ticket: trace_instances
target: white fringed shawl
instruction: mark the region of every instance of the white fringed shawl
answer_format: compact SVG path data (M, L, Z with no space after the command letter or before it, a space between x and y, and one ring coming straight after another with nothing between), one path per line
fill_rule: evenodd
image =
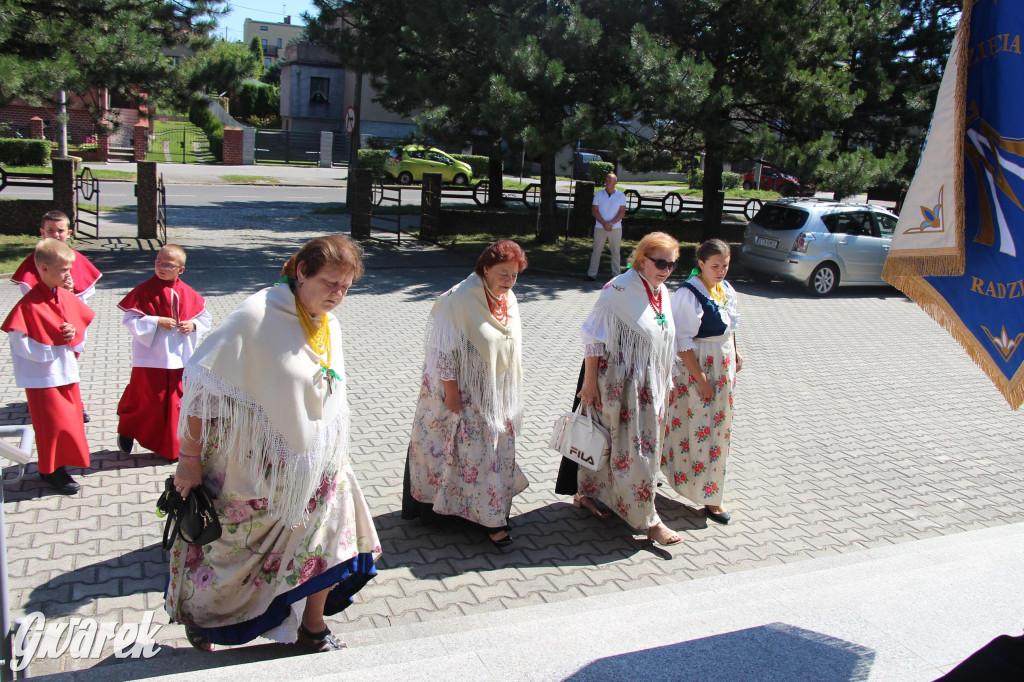
M658 401L665 397L670 383L675 351L675 330L668 288L661 284L662 308L667 323L663 326L659 325L649 301L642 278L636 270L630 269L605 285L593 310L583 326L584 337L592 336L594 341L603 342L610 357L622 356L628 366L633 367L636 384L641 387L649 378L652 390Z
M334 475L348 459L349 411L346 394L341 332L337 320L328 313L332 353L331 367L340 377L330 394L316 354L308 344L295 307L295 298L287 284L279 284L250 296L204 339L184 370L184 392L178 428L179 436L186 434L188 416L201 417L203 424L200 438L204 445L214 438L220 451L245 460L249 478L259 495L268 499L268 512L290 527L302 525L308 517L306 507L324 475Z
M500 433L506 431L506 422L511 421L518 434L521 423L523 405L521 360L521 326L516 297L511 290L506 293L508 318L506 326L502 326L490 313L482 279L474 273L440 296L433 306L428 321L425 343L425 373L441 379L440 365L449 363L455 371L460 390L466 390L490 427Z

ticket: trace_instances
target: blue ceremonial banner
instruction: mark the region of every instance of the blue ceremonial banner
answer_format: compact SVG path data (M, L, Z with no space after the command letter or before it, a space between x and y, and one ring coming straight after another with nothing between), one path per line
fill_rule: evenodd
M949 330L990 377L1015 410L1024 402L1024 261L1018 256L1024 256L1024 55L1020 41L1024 30L1024 3L993 0L968 0L951 54L924 151L899 222L883 276ZM940 108L951 114L940 119Z

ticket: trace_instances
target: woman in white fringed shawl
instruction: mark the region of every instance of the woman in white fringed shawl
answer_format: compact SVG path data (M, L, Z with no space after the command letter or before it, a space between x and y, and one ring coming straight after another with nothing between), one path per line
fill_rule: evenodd
M499 548L513 544L507 526L513 497L527 487L527 481L515 460L515 441L521 425L523 406L521 357L521 328L518 304L512 288L528 262L521 248L513 241L501 240L487 247L478 258L474 273L439 297L430 313L425 344L425 362L407 457L402 517L409 519L437 514L462 518L483 527L492 543Z
M563 457L555 489L558 494L574 494L574 505L600 518L610 518L609 508L635 529L646 533L648 538L665 546L679 543L682 539L661 521L655 508L655 487L659 467L667 391L671 383L675 330L667 287L663 285L678 263L679 243L666 233L656 232L644 236L633 255L628 270L605 285L594 309L582 327L585 355L577 399L596 408L599 421L611 434L611 450L608 465L595 472L579 467Z
M335 235L310 240L283 268L281 283L250 296L203 340L186 367L179 431L181 446L174 484L185 497L193 487L204 485L213 500L223 528L221 538L205 546L189 545L180 536L172 549L165 607L172 620L185 625L187 639L195 648L210 651L214 644L242 644L260 635L318 652L341 648L323 619L346 608L355 594L376 574L374 563L381 551L372 518L349 463L349 413L340 326L330 311L340 304L352 283L363 271L361 248L346 237Z

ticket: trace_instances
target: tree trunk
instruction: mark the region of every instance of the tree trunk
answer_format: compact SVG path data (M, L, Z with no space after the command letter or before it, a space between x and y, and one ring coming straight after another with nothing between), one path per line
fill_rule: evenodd
M488 205L494 207L500 207L503 203L503 189L502 158L501 139L496 137L492 140L489 152L488 175L489 186L488 191Z
M556 167L554 151L544 151L541 156L541 183L540 226L538 240L542 243L556 243L559 235L556 211Z
M708 142L705 147L703 186L702 198L704 215L702 241L720 236L723 211L722 173L723 165L720 148L716 145Z

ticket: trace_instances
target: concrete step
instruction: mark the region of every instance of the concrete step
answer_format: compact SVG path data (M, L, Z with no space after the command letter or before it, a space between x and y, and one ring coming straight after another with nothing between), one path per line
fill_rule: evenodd
M766 680L875 680L917 682L934 680L999 634L1019 634L1024 624L1024 523L689 581L458 618L445 618L399 627L345 633L349 650L296 657L293 648L275 644L240 648L207 654L168 656L37 679L86 680L148 679L185 682L201 671L206 682L236 682L240 679L309 680L458 680Z

